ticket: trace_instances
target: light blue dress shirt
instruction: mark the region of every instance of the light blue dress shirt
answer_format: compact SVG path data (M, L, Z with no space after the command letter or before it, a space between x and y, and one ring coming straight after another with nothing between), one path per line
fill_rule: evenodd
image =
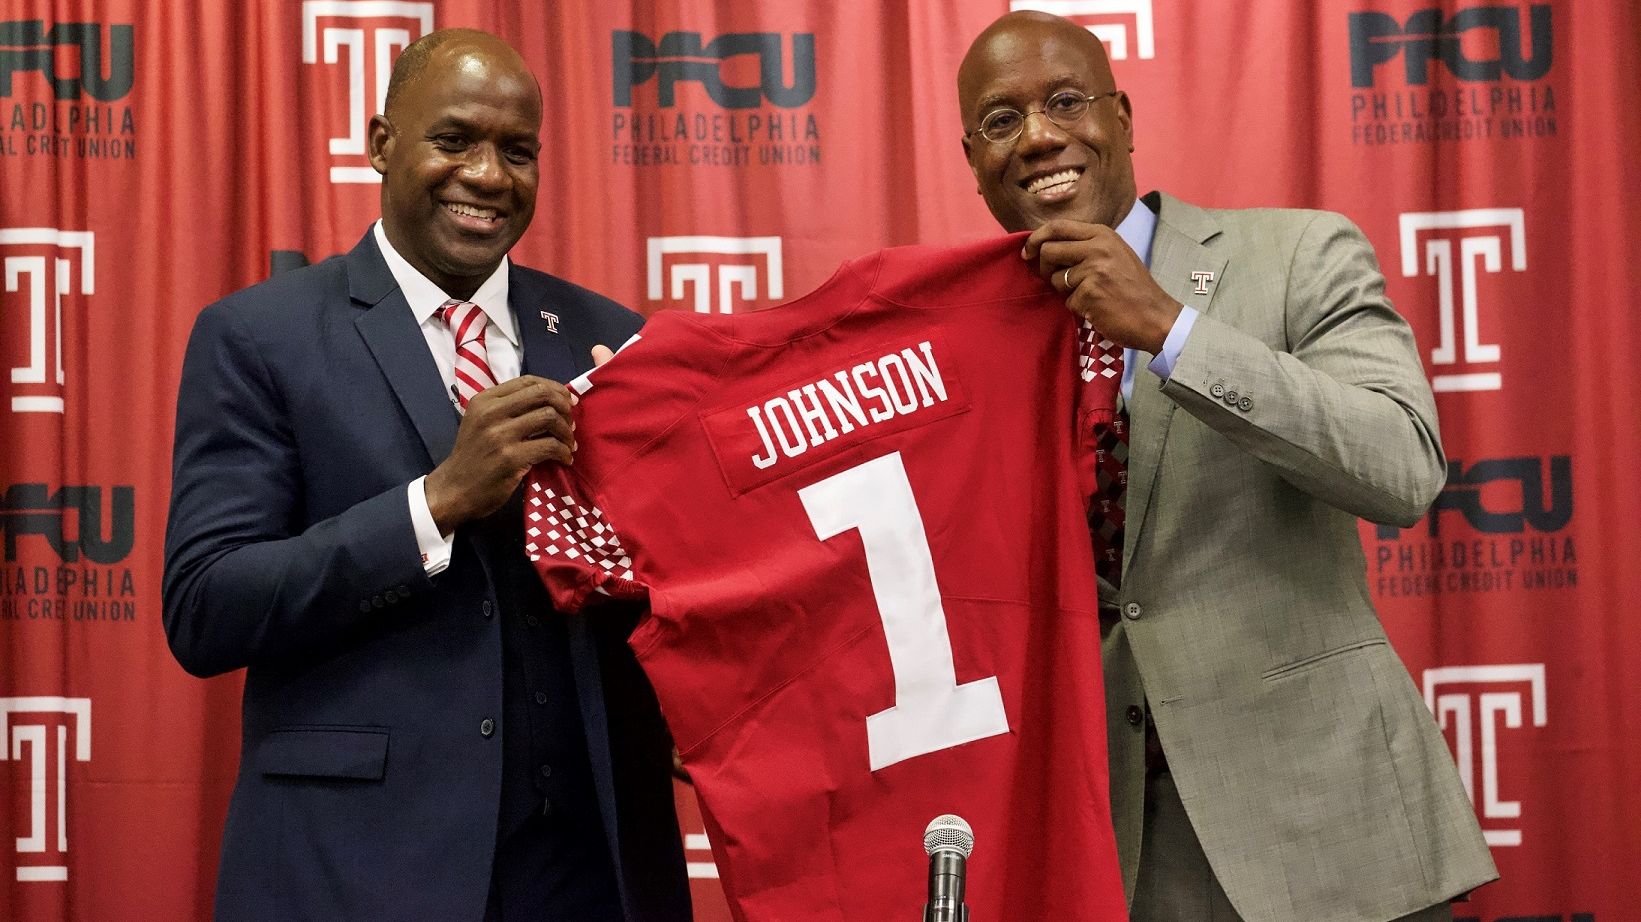
M1152 244L1157 221L1157 215L1142 202L1137 200L1127 215L1116 228L1117 233L1149 268ZM1148 369L1164 380L1169 378L1199 313L1191 306L1184 306L1166 338L1161 351L1147 365ZM1134 349L1125 349L1121 392L1125 401L1132 401L1133 384L1138 352Z

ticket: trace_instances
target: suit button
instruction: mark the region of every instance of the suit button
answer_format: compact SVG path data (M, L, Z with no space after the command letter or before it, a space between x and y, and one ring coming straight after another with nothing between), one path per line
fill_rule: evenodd
M407 597L411 594L407 585L399 585L396 590L401 598Z
M534 701L539 705L544 705L548 703L549 699L548 695L544 692L539 691L534 694Z
M368 613L371 609L371 604L369 600L361 600L358 607L361 612Z
M398 594L393 590L388 590L383 595L385 602L389 604L396 604L399 599Z
M538 626L540 622L538 617L534 615L529 615L526 619L527 626L534 628Z
M547 764L542 764L539 769L540 773L543 778L550 778L553 772L552 766Z
M1144 713L1141 707L1137 705L1130 705L1126 710L1126 718L1128 723L1132 726L1138 727L1142 725L1144 720Z
M481 737L488 738L493 736L495 728L495 721L490 718L486 718L481 721L480 728Z
M1224 396L1224 400L1226 404L1235 407L1238 402L1238 393L1234 390L1227 390Z
M1216 383L1211 386L1209 392L1212 397L1217 399L1223 397L1226 389L1222 383Z
M384 601L382 596L378 595L370 599L370 603L373 608L380 609L384 607Z
M1251 410L1253 406L1252 398L1244 395L1240 400L1238 406L1242 411L1247 412Z
M493 618L494 614L494 603L488 599L483 602L481 608L483 617L487 619Z
M1125 617L1131 620L1136 620L1140 618L1142 613L1142 608L1137 602L1129 602L1124 607L1124 613Z

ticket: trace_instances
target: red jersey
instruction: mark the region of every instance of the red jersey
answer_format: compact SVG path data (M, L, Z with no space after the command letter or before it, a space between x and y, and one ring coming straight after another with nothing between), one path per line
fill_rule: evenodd
M1093 483L1091 428L1112 419L1122 352L1067 313L1063 300L1019 258L1019 235L958 248L893 248L847 263L823 287L798 301L742 316L661 312L611 361L580 381L575 465L538 465L526 493L527 551L560 608L577 611L592 593L647 599L650 611L630 640L657 694L698 794L731 910L742 921L917 919L926 893L922 831L935 815L954 812L971 823L977 845L968 865L967 899L974 921L1127 918L1110 817L1094 567L1083 511Z

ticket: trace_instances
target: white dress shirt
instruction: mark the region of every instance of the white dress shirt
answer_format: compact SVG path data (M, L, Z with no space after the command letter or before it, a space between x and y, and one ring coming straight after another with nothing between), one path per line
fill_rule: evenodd
M436 312L452 298L410 264L392 247L379 220L374 227L375 240L392 274L411 309L442 378L446 394L453 393L455 345L452 333ZM517 325L509 305L509 261L504 257L499 267L467 301L476 304L486 315L485 341L488 364L498 384L520 375L521 353ZM439 532L427 504L424 476L412 481L407 488L410 513L426 574L434 576L448 567L453 547L452 537Z

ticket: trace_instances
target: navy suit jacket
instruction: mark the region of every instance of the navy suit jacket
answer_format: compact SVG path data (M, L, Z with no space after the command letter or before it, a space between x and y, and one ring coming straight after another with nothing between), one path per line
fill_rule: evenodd
M187 348L178 403L173 492L166 544L165 625L172 652L189 672L204 677L246 667L241 764L225 830L216 911L226 919L480 919L490 882L502 781L503 652L494 591L509 567L529 568L522 550L501 559L460 528L451 567L434 579L424 573L409 513L406 486L450 453L459 422L425 339L370 233L350 252L231 295L201 312ZM623 640L630 622L594 615L569 621L570 656L601 817L630 920L688 920L689 905L668 774L669 744L652 696ZM592 344L621 345L642 320L604 297L515 264L508 277L526 373L566 382L589 368ZM550 332L540 312L556 313L558 333Z

